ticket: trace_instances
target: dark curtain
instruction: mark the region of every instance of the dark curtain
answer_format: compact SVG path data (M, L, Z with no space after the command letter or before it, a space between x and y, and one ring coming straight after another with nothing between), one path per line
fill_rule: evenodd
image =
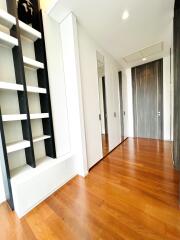
M178 8L179 9L175 9L174 22L174 135L173 150L173 154L174 164L176 169L180 170L180 9Z

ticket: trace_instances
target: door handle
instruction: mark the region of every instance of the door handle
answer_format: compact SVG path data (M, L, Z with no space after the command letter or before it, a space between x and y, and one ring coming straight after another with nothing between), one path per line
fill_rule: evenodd
M161 116L161 112L157 112L157 116Z
M114 114L115 119L117 115L115 111Z

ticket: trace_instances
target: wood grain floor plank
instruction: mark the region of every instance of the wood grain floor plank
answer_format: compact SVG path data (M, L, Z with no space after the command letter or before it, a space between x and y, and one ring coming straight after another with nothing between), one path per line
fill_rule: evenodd
M171 157L172 149L171 142L148 139L133 139L129 138L92 169L86 179L78 176L69 182L20 220L15 213L11 212L6 203L0 205L0 239L3 240L61 240L127 240L180 240L180 211L178 199L179 197L179 172L174 170Z

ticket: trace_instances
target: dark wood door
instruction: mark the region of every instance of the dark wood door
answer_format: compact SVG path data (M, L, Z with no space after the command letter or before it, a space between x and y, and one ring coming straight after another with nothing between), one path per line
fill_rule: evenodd
M174 35L173 33L174 45L173 53L174 59L174 130L173 155L174 165L177 170L180 170L180 2L176 0L175 2L174 17Z
M134 123L134 133L136 137L148 138L157 139L163 139L163 60L161 59L156 61L136 67L132 68L132 77L133 99Z

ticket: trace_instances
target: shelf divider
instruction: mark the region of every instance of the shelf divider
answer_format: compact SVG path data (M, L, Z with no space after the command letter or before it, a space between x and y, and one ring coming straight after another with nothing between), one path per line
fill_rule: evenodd
M44 69L44 64L43 63L27 57L23 56L23 60L25 67L37 70L38 69Z
M43 136L34 137L33 140L34 143L45 140L51 138L51 136L45 135L41 135Z
M49 113L33 113L35 114L30 114L30 118L31 120L38 119L42 119L49 118Z
M27 120L27 115L25 114L10 114L6 115L2 115L2 121L5 122L16 121Z
M4 46L5 47L13 48L14 46L18 46L18 40L16 38L12 37L9 35L5 33L0 31L0 45Z
M0 9L0 24L10 29L12 26L16 24L16 20L14 16L11 15L5 11Z
M36 41L37 39L41 39L42 37L41 33L35 29L30 26L19 20L19 24L20 30L21 35L33 41Z
M31 86L27 86L27 92L32 93L37 93L46 94L47 92L48 91L44 88L35 87Z
M21 140L23 141L20 141L13 143L5 145L7 146L7 152L8 154L14 152L24 149L31 147L30 146L30 142L26 140Z
M22 84L11 83L7 82L0 82L0 89L9 90L19 91L23 91L24 89Z

